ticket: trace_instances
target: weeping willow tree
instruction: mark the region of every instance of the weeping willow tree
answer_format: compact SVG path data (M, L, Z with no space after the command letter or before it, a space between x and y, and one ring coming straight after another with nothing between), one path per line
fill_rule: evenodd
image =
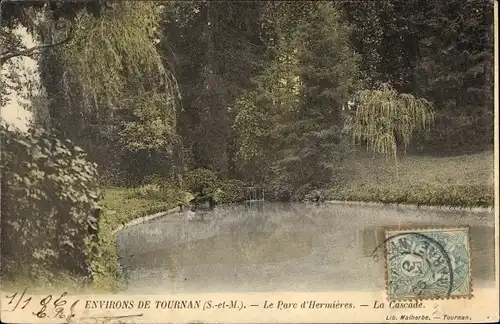
M60 111L54 116L65 129L64 136L74 138L80 143L103 168L109 168L110 175L130 169L140 171L139 178L160 168L170 169L169 161L178 142L176 126L179 91L174 75L162 53L157 46L161 31L159 27L164 6L160 3L147 1L124 1L115 3L97 18L82 10L73 21L74 34L71 42L56 56L46 58L49 74L53 79L46 83L50 87L57 88L52 91L62 98L53 109ZM154 166L149 171L130 165L134 161L142 165ZM60 70L59 80L54 80L54 67ZM72 126L68 128L64 120L70 120ZM74 124L84 124L76 130ZM117 160L110 162L110 154Z
M115 4L114 10L106 10L102 17L96 18L86 13L81 13L76 20L76 27L78 31L67 51L68 58L73 63L72 67L79 75L83 84L97 94L104 96L109 99L115 99L123 97L123 92L127 85L127 79L134 78L134 87L139 87L139 91L146 91L154 84L165 87L165 93L171 97L175 97L178 93L175 81L171 72L165 69L161 55L156 46L162 6L159 6L153 2L128 1Z
M157 48L159 24L163 7L154 2L127 1L114 4L114 9L105 11L102 17L96 18L84 12L76 20L77 34L66 52L70 68L83 87L83 92L94 106L103 103L100 108L117 106L129 110L131 118L124 122L122 130L124 137L128 139L126 143L132 151L142 147L151 148L154 143L157 149L171 142L168 137L175 138L176 105L179 94L178 88L172 72L165 68L164 59Z
M422 98L416 98L410 94L400 94L388 84L382 84L377 90L364 90L357 93L356 100L357 109L355 114L350 121L352 135L355 142L364 144L375 153L383 154L387 157L393 156L396 166L396 173L398 176L398 161L397 154L399 145L402 145L405 152L410 143L413 134L417 131L424 131L428 130L433 122L434 118L433 106L430 102Z

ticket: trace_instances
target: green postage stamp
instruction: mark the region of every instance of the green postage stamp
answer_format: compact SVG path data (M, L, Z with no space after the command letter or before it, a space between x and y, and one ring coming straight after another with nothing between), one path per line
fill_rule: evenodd
M469 239L469 228L464 226L459 228L443 228L386 230L386 269L387 291L390 300L420 299L433 299L471 297L472 293L471 280L471 269Z

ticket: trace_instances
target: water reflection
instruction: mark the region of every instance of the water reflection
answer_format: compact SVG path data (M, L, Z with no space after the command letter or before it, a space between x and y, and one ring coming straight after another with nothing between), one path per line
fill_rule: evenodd
M382 261L375 262L371 256L373 251L384 239L383 226L458 226L469 225L471 229L472 274L475 287L494 284L494 225L493 212L474 213L463 211L420 210L391 207L299 204L261 203L257 205L231 206L217 209L206 217L205 222L186 222L181 215L171 215L153 222L132 227L121 232L118 237L120 261L129 279L129 292L157 292L241 291L269 291L282 290L323 291L349 289L358 291L384 289L384 266Z

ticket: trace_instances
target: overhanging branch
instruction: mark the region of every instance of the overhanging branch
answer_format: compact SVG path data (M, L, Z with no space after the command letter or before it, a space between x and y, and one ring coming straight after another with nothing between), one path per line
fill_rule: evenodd
M70 29L67 34L66 38L62 40L55 43L37 45L27 49L18 51L10 50L1 54L0 57L0 66L2 65L10 59L14 57L24 56L27 57L32 57L37 54L41 49L54 47L62 45L69 42L73 36L73 27L74 26L70 25Z

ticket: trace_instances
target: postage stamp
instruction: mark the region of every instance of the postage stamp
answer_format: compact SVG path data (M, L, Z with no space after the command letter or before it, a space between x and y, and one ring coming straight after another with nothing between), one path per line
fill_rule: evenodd
M472 297L470 252L469 241L469 227L455 228L406 229L402 230L386 230L386 269L387 291L390 300L414 299L431 299Z

